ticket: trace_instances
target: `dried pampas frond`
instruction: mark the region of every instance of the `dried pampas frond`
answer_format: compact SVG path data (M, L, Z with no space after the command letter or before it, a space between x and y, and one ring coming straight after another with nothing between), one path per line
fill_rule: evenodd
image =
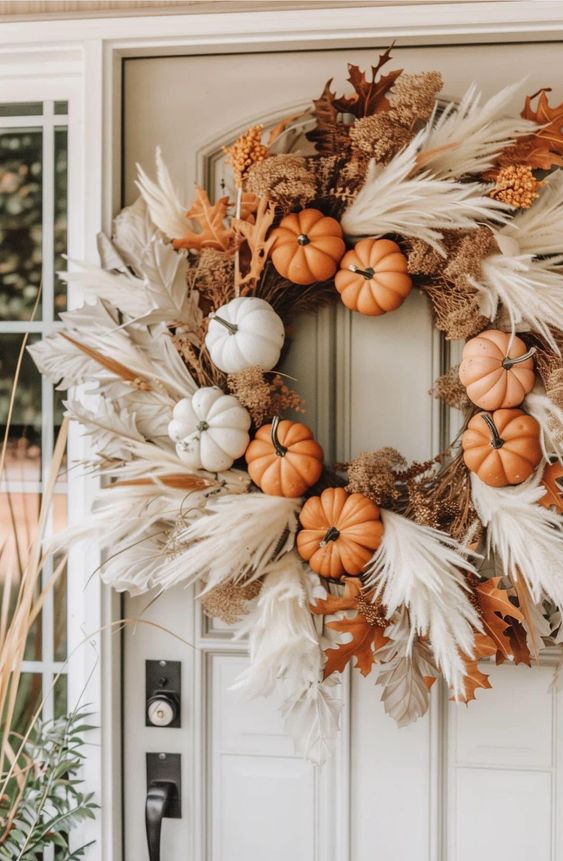
M201 577L207 577L205 592L227 579L242 580L253 580L261 577L273 561L292 548L297 524L297 516L302 500L249 493L251 494L227 494L218 498L211 498L207 501L205 515L183 528L179 526L174 536L173 556L159 584L163 590L182 582L188 585Z
M423 240L446 257L441 231L447 229L474 228L481 221L505 221L505 207L484 194L486 186L475 183L460 183L444 179L435 179L428 171L414 176L418 151L424 135L423 131L400 153L384 166L371 161L365 184L354 201L342 214L341 223L344 232L351 237L384 235L388 233L403 235Z
M502 236L510 237L516 243L520 254L543 255L557 255L563 252L563 171L556 170L542 181L539 197L530 208L518 212L498 233Z
M563 409L553 402L546 394L541 391L534 390L527 395L523 404L525 411L535 418L540 426L541 434L540 439L544 456L548 461L553 454L563 464Z
M529 134L537 128L536 124L509 114L510 103L520 87L519 83L505 87L482 104L482 95L474 83L470 86L460 101L449 103L435 121L430 123L420 151L425 168L437 178L456 178L470 174L480 174L493 166L497 155L520 136Z
M174 187L168 170L164 162L161 149L157 147L155 156L157 171L157 183L150 179L141 166L137 164L138 179L136 184L149 209L150 216L155 225L170 239L180 239L189 231L193 229L192 223L186 216L187 207L182 204Z
M376 587L376 594L387 608L388 619L403 605L408 609L411 628L408 652L412 649L416 636L427 636L436 661L456 695L463 695L465 668L460 652L473 656L474 629L481 629L480 617L468 598L468 588L462 572L477 573L467 558L467 550L449 536L435 529L417 524L398 514L384 510L381 514L385 529L382 542L366 567L367 585Z
M294 738L296 749L317 764L322 764L330 751L330 744L338 729L339 704L330 694L327 686L321 682L323 655L309 609L309 587L303 564L295 552L291 552L272 565L266 574L260 595L255 607L245 620L239 635L249 634L250 664L235 683L234 688L242 691L249 698L268 696L275 692L283 702L282 710L286 715L286 730Z
M383 687L381 698L386 712L401 727L411 724L424 715L429 707L431 686L438 673L431 650L427 643L417 637L411 644L411 630L407 612L404 608L397 613L392 623L384 632L390 641L378 651L378 661L381 667L375 682Z
M559 350L552 328L561 330L563 326L563 256L537 260L532 255L515 253L512 239L507 243L500 234L497 239L506 252L488 256L481 263L481 275L479 279L469 276L469 280L479 293L480 312L493 322L497 318L500 303L506 312L513 332L523 323L538 332L558 354Z
M563 557L563 529L560 515L543 506L537 504L545 493L545 489L541 484L542 468L531 478L519 486L496 488L485 485L475 474L471 476L473 502L482 522L487 528L487 550L496 552L502 564L504 572L515 583L522 577L530 591L534 601L539 604L543 598L550 598L559 608L563 608L563 578L561 574L561 561Z

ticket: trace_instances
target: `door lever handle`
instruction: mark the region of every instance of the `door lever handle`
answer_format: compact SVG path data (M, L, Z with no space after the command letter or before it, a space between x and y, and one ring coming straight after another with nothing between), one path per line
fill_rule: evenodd
M146 830L149 856L149 861L160 861L160 848L162 821L166 813L176 786L173 782L167 781L158 782L156 781L149 785L146 798L145 813Z

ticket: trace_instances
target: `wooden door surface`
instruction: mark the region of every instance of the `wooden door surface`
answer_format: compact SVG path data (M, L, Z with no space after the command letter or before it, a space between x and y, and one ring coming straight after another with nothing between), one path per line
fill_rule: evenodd
M489 667L494 686L468 708L448 703L446 692L436 686L429 715L414 725L399 730L385 714L372 678L346 677L341 688L345 703L341 736L334 758L320 770L296 757L272 702L244 702L229 688L245 663L244 642L233 642L229 630L204 620L191 592L180 587L162 597L144 613L148 597L127 600L126 616L144 615L173 634L142 624L125 631L124 711L125 858L129 861L146 858L144 830L145 752L181 752L183 767L183 818L164 821L163 861L445 861L495 861L503 856L515 861L562 861L563 837L557 812L562 796L560 695L550 684L554 673L548 655L542 668ZM379 52L374 49L302 51L127 59L124 78L124 204L136 198L135 162L152 172L156 145L160 145L178 187L188 201L196 182L218 191L222 176L221 149L246 128L261 121L266 126L306 105L334 75L336 90L344 85L348 60L367 68ZM424 297L413 293L399 311L376 321L338 309L303 319L287 366L307 404L307 418L331 459L341 460L389 444L411 458L423 460L440 449L443 417L427 390L448 361L448 351L434 332ZM559 43L408 47L395 49L395 65L409 71L440 70L445 78L444 96L457 98L475 80L487 96L526 73L522 96L550 83L563 99L563 51ZM144 663L147 658L183 661L182 729L159 729L144 726Z

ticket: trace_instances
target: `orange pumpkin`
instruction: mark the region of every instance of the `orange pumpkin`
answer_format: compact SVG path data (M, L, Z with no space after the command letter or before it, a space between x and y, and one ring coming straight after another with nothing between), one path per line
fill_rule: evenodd
M271 236L275 238L271 253L271 259L278 273L297 285L307 285L332 278L345 251L345 246L341 227L335 219L325 216L317 209L304 209L297 213L292 213L283 218L278 227L272 231Z
M312 570L324 577L339 578L345 574L359 575L381 542L383 530L379 509L371 500L359 493L348 494L343 488L327 488L319 497L312 497L305 502L299 517L303 529L297 535L297 549L302 558L308 562Z
M485 410L493 410L518 406L535 385L534 359L535 347L528 351L524 342L519 338L508 333L491 329L481 333L467 342L464 348L462 362L459 369L459 377L473 403Z
M495 487L520 484L532 475L542 458L542 452L540 444L540 430L537 420L518 409L499 409L490 414L482 412L472 417L462 437L465 465L486 484Z
M272 424L260 427L245 453L250 478L263 492L269 495L289 497L299 497L320 479L323 466L323 451L320 445L316 442L310 429L303 424L275 417Z
M362 239L341 259L340 268L335 279L335 285L345 306L364 315L377 316L397 309L409 294L412 287L412 281L407 269L407 259L402 253L397 243L387 239Z

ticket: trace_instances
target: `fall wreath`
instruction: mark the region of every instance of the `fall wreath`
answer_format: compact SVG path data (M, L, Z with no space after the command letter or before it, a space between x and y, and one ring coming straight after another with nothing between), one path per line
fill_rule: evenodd
M38 365L61 390L88 382L88 404L70 399L66 411L90 434L98 470L106 480L88 523L58 538L58 544L93 533L108 551L102 574L106 583L134 594L198 582L204 610L249 635L250 664L237 683L249 696L279 694L289 730L303 754L320 763L338 726L338 700L331 686L350 661L366 676L375 669L386 711L402 726L425 714L433 681L442 675L455 699L466 702L491 684L477 662L484 657L529 664L543 646L560 642L563 583L560 479L563 459L563 108L550 106L547 88L526 99L520 116L509 113L517 89L511 85L486 101L473 84L455 104L440 99L440 73L382 72L391 57L387 50L369 76L349 65L350 95L336 97L329 82L307 115L286 119L266 134L260 125L245 132L225 151L235 188L213 203L201 187L188 210L176 192L159 151L156 182L139 168L139 200L116 216L112 239L100 236L101 268L76 263L66 277L84 290L85 306L62 315L65 328L30 349ZM437 328L449 339L465 339L462 364L437 380L432 394L463 414L461 432L446 450L426 463L409 463L392 447L364 453L330 471L314 434L300 419L304 404L279 369L286 329L302 312L335 302L374 318L398 309L414 288L428 295Z

